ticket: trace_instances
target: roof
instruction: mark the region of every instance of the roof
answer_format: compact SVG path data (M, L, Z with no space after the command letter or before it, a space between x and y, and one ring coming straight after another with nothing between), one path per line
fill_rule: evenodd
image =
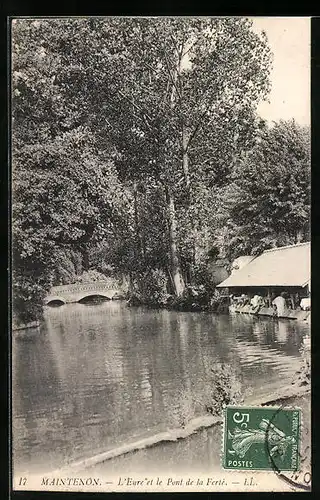
M224 287L256 287L279 286L305 286L310 280L310 242L295 245L276 248L267 250L230 276L217 286L221 288Z
M245 255L247 256L241 256L237 258L232 262L231 273L233 275L239 270L245 266L255 258L256 257L251 255L249 256Z

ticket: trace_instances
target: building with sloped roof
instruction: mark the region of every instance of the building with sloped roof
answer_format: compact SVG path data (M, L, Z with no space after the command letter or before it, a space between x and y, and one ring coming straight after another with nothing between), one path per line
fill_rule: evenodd
M288 303L292 309L296 308L302 298L309 297L311 289L311 274L310 259L311 255L310 242L265 250L261 255L252 258L247 264L235 271L226 279L217 286L217 288L224 289L228 289L230 294L239 296L245 295L250 298L256 295L262 296L271 308L273 298L282 293L286 294Z
M304 287L310 283L310 242L295 245L276 248L264 251L262 254L254 258L243 267L234 273L217 286L221 288L224 287L232 288L239 287L243 288L254 287Z

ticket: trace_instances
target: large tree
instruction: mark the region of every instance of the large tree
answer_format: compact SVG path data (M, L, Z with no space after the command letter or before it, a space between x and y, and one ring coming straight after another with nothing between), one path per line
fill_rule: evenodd
M256 122L254 111L259 100L265 97L269 89L268 78L270 55L265 36L258 36L252 29L251 22L245 19L223 18L201 19L143 19L97 19L91 22L92 35L88 47L79 42L79 37L67 37L68 54L79 54L77 65L79 72L74 84L69 84L70 95L76 91L89 100L92 111L91 122L100 138L101 149L106 138L115 145L117 152L115 162L122 178L131 181L135 191L138 184L153 183L166 205L167 230L171 272L177 297L184 292L184 283L180 260L178 210L185 212L185 221L189 221L190 233L195 229L196 196L199 180L212 186L215 181L222 182L226 180L243 148L248 146L255 132Z
M308 127L301 126L293 120L281 121L269 127L265 127L261 132L259 140L250 153L246 155L233 171L228 186L220 192L220 220L226 228L224 246L231 259L244 254L259 254L264 250L272 247L298 243L310 239L310 188L311 184L310 157L310 131Z
M75 275L88 267L92 248L101 241L114 235L126 237L130 224L131 195L118 180L117 173L110 160L112 153L111 143L102 153L95 143L95 135L90 127L83 107L79 109L63 95L65 82L59 82L59 69L63 56L64 23L29 20L13 21L12 100L12 155L13 243L13 293L15 310L23 320L32 319L40 313L43 296L52 284L58 284L74 279Z
M251 147L259 124L255 114L256 104L268 94L270 55L265 35L258 36L253 30L251 22L241 18L88 18L73 19L19 20L13 21L13 140L15 269L37 269L40 279L50 285L47 270L56 267L56 259L66 247L83 249L84 255L103 240L109 256L122 270L139 272L144 268L167 270L177 297L184 293L187 264L192 263L204 232L208 235L206 219L212 208L216 187L227 181L242 153ZM41 254L44 262L37 260Z

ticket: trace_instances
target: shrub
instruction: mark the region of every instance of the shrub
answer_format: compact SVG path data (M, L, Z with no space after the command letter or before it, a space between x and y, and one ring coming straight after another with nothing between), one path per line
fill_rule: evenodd
M27 276L18 276L13 283L12 292L12 315L14 323L27 323L32 321L41 319L43 310L42 303L47 291L39 282L33 282L33 280Z
M117 278L113 277L106 276L98 271L94 269L88 269L90 270L84 272L79 276L76 277L76 283L87 283L99 281L103 281L108 283L110 287L112 287L116 288L121 287Z
M206 406L206 410L213 415L221 415L224 405L237 404L243 401L243 393L242 382L239 374L230 365L222 363L217 363L214 368L211 368L212 378L212 384L211 401Z
M159 269L149 270L136 276L134 280L133 293L143 304L163 305L166 303L168 297L167 288L167 276L163 271Z
M310 385L311 381L311 362L310 343L309 338L307 338L300 349L301 357L301 362L299 370L296 373L294 379L293 384L297 383L300 386L306 386Z

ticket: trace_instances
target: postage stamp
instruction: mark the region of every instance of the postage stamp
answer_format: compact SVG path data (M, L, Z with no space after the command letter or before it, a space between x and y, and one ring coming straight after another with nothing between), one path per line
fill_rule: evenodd
M225 469L242 470L273 470L278 472L283 471L295 471L299 469L299 460L301 416L301 409L296 409L273 407L226 406L224 417L224 438L222 464Z

